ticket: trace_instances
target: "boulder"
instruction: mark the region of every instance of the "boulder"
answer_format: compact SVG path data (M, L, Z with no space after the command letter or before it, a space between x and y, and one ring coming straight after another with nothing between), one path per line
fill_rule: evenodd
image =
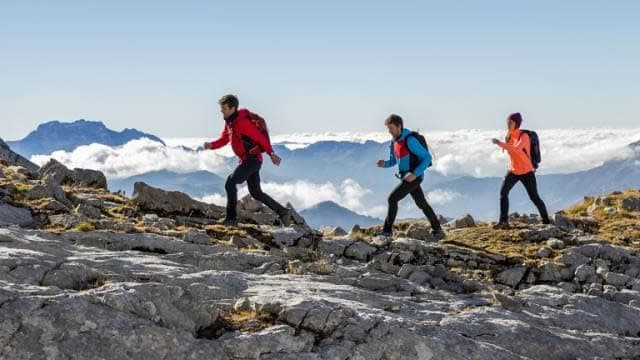
M190 230L184 233L183 236L183 240L190 243L201 245L207 245L211 244L211 239L207 234L205 231L190 229Z
M84 204L95 207L100 209L104 209L105 205L104 201L98 197L92 194L80 193L73 193L70 195L72 202L78 205Z
M338 256L342 256L347 248L353 244L355 240L339 238L337 239L322 239L318 244L318 249L320 253L327 256L331 255Z
M135 182L132 199L138 206L141 210L158 213L164 216L175 215L200 216L215 218L220 218L224 216L225 212L224 208L194 200L184 193L177 191L167 191L150 186L143 182Z
M475 221L473 217L469 214L467 214L463 216L455 219L448 223L446 224L450 228L457 229L473 227L475 226Z
M345 256L356 259L362 261L367 261L372 254L377 250L375 247L371 246L366 243L361 241L357 241L348 247L345 251Z
M564 214L564 212L558 212L554 214L554 222L556 226L565 231L571 231L575 229L575 225L572 219L571 219Z
M29 209L23 208L15 207L6 203L0 203L0 226L4 226L17 225L23 227L27 227L33 225L33 218Z
M83 169L75 168L73 172L74 183L78 186L107 190L107 180L105 176L101 171L87 169Z
M322 228L321 231L323 235L323 236L330 237L335 237L344 236L348 234L342 227L338 226L336 227L330 227Z
M428 241L432 239L431 226L422 222L416 222L409 225L406 232L406 236L413 239L424 240Z
M293 226L286 228L274 228L269 230L269 231L273 238L272 243L280 248L291 246L293 246L299 239L308 234L307 230L305 228L298 226Z
M573 251L573 249L569 249L563 253L558 257L558 260L565 265L573 270L580 265L589 263L589 258L576 251Z
M72 185L107 190L107 182L106 178L102 172L95 170L77 168L73 170L68 169L67 167L58 161L52 158L39 170L38 175L40 179L48 182L52 181L62 185Z
M246 195L238 202L237 209L238 219L241 223L245 223L265 225L280 225L280 220L278 214L260 202L256 200L250 195ZM291 216L292 224L299 225L306 225L304 219L297 212L289 202L286 206L291 212Z
M625 289L623 289L619 291L614 293L613 298L614 301L625 304L630 304L632 300L633 301L640 301L640 292L638 291L631 290Z
M499 273L496 277L496 281L499 283L510 286L515 288L520 282L523 278L527 270L526 267L519 266L507 269Z
M537 252L537 256L540 258L549 258L552 253L552 249L551 249L548 247L541 247Z
M37 174L39 167L27 159L20 155L12 151L6 143L0 138L0 160L4 161L10 165L15 165L20 166L28 170L32 174Z
M62 188L59 183L52 181L47 181L42 184L37 185L30 190L25 194L25 198L29 200L33 200L47 198L55 199L61 203L65 206L69 208L73 207L73 205Z
M88 218L94 219L98 219L100 218L102 214L100 209L90 205L85 204L81 204L76 208L76 212Z
M558 265L552 262L548 262L538 266L538 271L539 273L538 280L544 282L556 282L561 280L562 278L559 267Z
M630 197L623 199L623 200L621 204L621 208L627 211L636 212L636 211L640 211L640 197Z
M561 240L554 238L550 238L552 239L547 240L547 246L548 246L553 249L558 249L556 250L562 249L565 247L565 243Z
M590 265L586 264L578 265L575 271L575 279L580 282L593 282L596 278L596 271L594 267Z
M70 229L82 223L87 222L88 218L82 214L61 214L57 215L53 215L49 216L49 222L51 225L64 227L62 228L66 229Z
M64 165L58 161L52 158L46 164L42 166L38 172L38 177L42 180L46 182L54 182L60 185L70 185L74 183L74 176L73 172Z
M531 226L527 229L521 231L520 235L523 240L533 242L545 241L551 238L556 238L564 236L564 232L554 225L537 224L537 225Z
M256 239L250 236L243 237L239 236L233 235L229 242L237 248L252 248L257 249L268 250L270 246L268 246Z
M606 284L614 286L617 288L625 287L627 283L628 283L632 280L629 276L622 274L609 271L605 273L603 277L605 281Z

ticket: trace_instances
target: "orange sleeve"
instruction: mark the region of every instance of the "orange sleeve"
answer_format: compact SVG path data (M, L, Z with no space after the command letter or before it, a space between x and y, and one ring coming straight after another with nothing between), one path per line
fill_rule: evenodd
M528 134L524 133L523 133L515 144L511 144L505 143L503 142L499 144L500 147L506 150L510 153L518 151L519 152L520 152L524 150L528 155L530 152L530 142Z

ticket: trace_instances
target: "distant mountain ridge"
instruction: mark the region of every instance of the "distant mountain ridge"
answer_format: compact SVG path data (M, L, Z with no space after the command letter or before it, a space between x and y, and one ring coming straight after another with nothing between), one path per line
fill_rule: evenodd
M331 201L324 201L300 212L310 226L317 228L324 226L339 226L348 231L356 224L363 226L369 226L382 223L382 220L373 217L362 215L341 206Z
M8 141L7 144L16 152L28 158L35 154L47 155L59 150L72 151L79 146L97 143L112 146L118 146L123 145L132 140L145 137L158 142L165 144L159 137L133 129L128 128L118 132L108 128L101 122L81 119L71 122L52 121L41 124L24 138L16 141Z

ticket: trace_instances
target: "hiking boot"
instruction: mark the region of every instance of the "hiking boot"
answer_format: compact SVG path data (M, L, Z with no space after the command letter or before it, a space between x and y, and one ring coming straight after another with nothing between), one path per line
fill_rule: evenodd
M229 227L238 227L238 220L236 219L226 219L222 221L221 224L222 225Z
M280 214L279 213L279 218L280 222L284 227L288 227L292 225L292 216L291 211L290 209L286 209L285 211Z
M509 223L504 221L499 221L495 226L494 224L493 229L499 230L503 230L510 229L510 227Z
M433 241L439 241L444 239L446 235L442 229L440 228L439 228L432 231L432 235Z
M375 234L375 236L383 237L387 237L389 238L393 236L393 235L392 231L386 231L384 230L380 232Z

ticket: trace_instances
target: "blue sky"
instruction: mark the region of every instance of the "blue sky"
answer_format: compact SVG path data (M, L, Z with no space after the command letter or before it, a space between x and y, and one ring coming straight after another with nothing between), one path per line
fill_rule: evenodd
M507 112L522 111L530 128L586 127L638 127L640 97L640 1L393 1L273 1L0 1L0 137L18 139L45 120L97 119L116 129L134 127L166 137L215 136L221 125L216 100L227 91L239 95L243 104L266 117L274 133L383 130L382 121L389 112L397 112L419 129L450 130L461 128L502 128Z

